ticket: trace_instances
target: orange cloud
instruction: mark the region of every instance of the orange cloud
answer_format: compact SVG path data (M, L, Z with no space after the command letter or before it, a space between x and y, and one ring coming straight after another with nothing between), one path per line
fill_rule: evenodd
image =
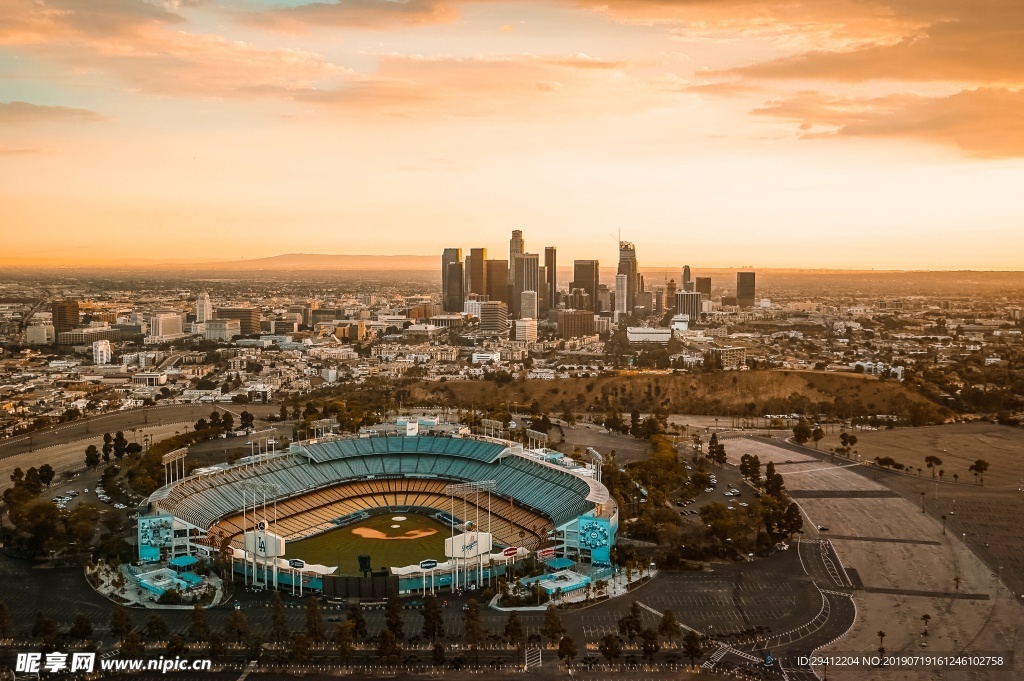
M21 101L13 101L11 102L0 102L0 125L15 125L54 121L80 121L89 122L102 120L101 116L92 110L59 106L39 105Z
M946 97L927 97L901 94L875 98L857 98L830 96L812 92L804 92L795 97L773 103L752 113L799 122L804 137L818 137L832 135L873 138L908 138L955 147L970 155L985 158L1008 158L1024 156L1024 92L1002 88L979 88L961 91Z
M400 2L388 0L345 0L341 2L312 2L295 6L277 8L265 11L236 13L242 22L287 32L302 32L309 26L327 26L385 30L404 26L446 23L454 21L458 15L458 3L452 0L405 0Z
M459 58L446 56L414 56L390 54L377 56L377 71L371 76L355 77L339 88L305 90L294 93L295 99L333 106L353 112L365 111L400 116L473 116L518 117L529 115L556 117L571 114L634 111L650 104L653 98L666 96L641 79L622 76L630 65L625 62L600 60L582 54L565 57L525 55L510 57Z

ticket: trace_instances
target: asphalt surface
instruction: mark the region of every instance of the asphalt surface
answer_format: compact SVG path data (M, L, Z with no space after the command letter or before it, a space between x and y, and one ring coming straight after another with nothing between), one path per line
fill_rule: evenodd
M45 430L0 440L0 459L45 447L108 432L123 431L127 433L132 428L147 425L197 420L208 416L214 409L231 412L237 421L241 412L246 410L260 417L279 413L280 405L249 404L245 405L225 404L205 405L173 405L157 406L101 415L57 425Z

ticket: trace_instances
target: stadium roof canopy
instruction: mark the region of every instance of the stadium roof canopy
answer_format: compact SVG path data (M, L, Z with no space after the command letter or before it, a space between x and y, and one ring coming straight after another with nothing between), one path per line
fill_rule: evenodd
M509 450L508 445L474 439L449 437L416 436L412 437L389 436L387 437L349 438L317 442L303 443L300 447L310 459L319 463L343 458L363 456L374 454L431 453L470 459L487 463L492 463Z

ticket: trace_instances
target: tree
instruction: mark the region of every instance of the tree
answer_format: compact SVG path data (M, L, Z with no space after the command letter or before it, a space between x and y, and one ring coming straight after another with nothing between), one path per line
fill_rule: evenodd
M377 652L381 660L386 664L393 664L397 662L401 654L401 647L399 641L391 630L386 628L381 633L379 637Z
M355 623L351 620L347 620L336 625L333 638L341 663L347 667L350 659L355 650Z
M545 612L543 625L541 631L542 635L546 637L551 645L559 640L565 631L554 603L548 605Z
M91 638L93 631L92 623L89 617L84 614L77 614L71 627L68 633L70 638L77 641L82 641ZM8 636L2 636L5 638Z
M234 420L232 414L226 412L221 419L221 423L222 427L225 431L232 431L234 428Z
M435 667L439 667L444 665L446 658L445 648L443 644L439 642L433 644L432 653L432 661Z
M886 632L883 630L879 630L876 634L879 638L880 644L880 649L884 644L884 639L886 636Z
M811 434L811 439L814 441L816 449L818 449L820 441L825 437L825 432L820 426L816 426Z
M134 629L131 615L127 609L118 605L114 609L111 615L109 630L115 636L123 643L127 634Z
M925 462L927 467L931 472L933 478L935 477L937 468L943 464L942 460L938 457L933 455L925 456Z
M424 603L422 612L423 618L423 624L422 637L429 639L432 643L436 642L437 638L444 635L444 627L443 610L438 600L432 593L424 597Z
M522 624L516 612L513 609L510 613L503 632L505 638L508 644L517 649L521 648L525 640Z
M56 621L42 612L38 612L31 632L32 638L42 641L47 645L51 645L55 643L59 635L59 629Z
M179 635L175 635L170 638L166 646L166 652L168 656L179 657L188 654L189 648L185 641Z
M577 649L573 640L570 636L565 635L559 640L558 647L558 655L559 659L565 660L567 664L571 664L578 654Z
M146 627L146 632L148 637L155 640L163 640L167 638L169 634L169 628L165 620L159 614L153 613L147 618Z
M286 404L282 403L280 409L280 413L279 411L281 421L286 421L288 417L288 409Z
M0 599L0 638L4 639L13 638L14 629L11 622L9 610L5 600Z
M803 519L799 507L794 503L790 503L786 509L783 518L782 528L790 536L803 528Z
M479 665L479 648L483 643L486 635L483 626L480 614L478 602L474 599L470 599L467 604L467 609L464 616L464 638L468 646L474 651L477 665Z
M323 616L320 607L319 599L315 596L311 596L306 599L306 634L312 643L322 643L326 638L326 628Z
M989 468L989 463L982 459L978 459L969 467L969 471L975 475L976 480L980 478L980 483L984 485L984 475Z
M253 428L255 418L253 414L247 411L243 411L240 415L240 425L243 429L246 428Z
M620 634L628 638L631 643L638 637L643 628L641 610L638 603L635 601L631 604L630 612L618 620L618 626Z
M922 614L921 619L924 624L924 630L923 635L926 636L928 635L928 627L931 617L929 614Z
M89 469L94 470L98 467L101 461L99 451L95 445L89 445L85 451L85 464Z
M119 460L123 458L126 452L128 443L123 431L117 431L113 440L113 455Z
M620 640L615 634L607 634L599 641L599 651L610 663L621 655L622 647Z
M644 656L652 663L654 655L660 650L660 645L658 641L658 634L653 628L645 628L641 633L641 648Z
M346 617L347 621L352 621L354 626L354 634L357 641L364 640L368 637L367 625L361 609L358 604L354 603L348 609Z
M40 481L44 486L49 487L55 476L55 470L48 464L44 464L39 467L38 472Z
M194 429L197 431L207 430L209 427L209 423L204 418L200 418L194 425Z
M225 632L228 638L234 638L236 643L241 643L248 633L248 624L247 619L241 610L232 610L227 619L225 626Z
M399 643L404 640L404 621L401 614L401 607L397 597L393 595L387 599L386 609L385 626L394 636Z
M305 633L299 632L294 637L292 643L292 647L289 653L289 658L297 662L304 662L309 659L311 646L311 640Z
M680 625L675 616L672 610L666 610L663 615L658 627L658 633L665 637L671 642L674 640L674 637L680 635L682 630Z
M683 654L690 659L691 666L695 665L697 659L701 657L703 653L703 647L700 635L691 629L683 638Z
M290 637L290 629L285 611L284 605L279 591L273 590L271 598L271 635L275 643L279 643Z
M211 658L216 659L224 655L226 651L226 645L223 637L218 633L214 633L209 636L208 643L208 652Z
M219 411L214 410L210 415L209 423L210 427L214 428L218 428L222 426L221 419L221 415Z
M802 418L793 429L794 441L801 445L805 444L812 437L812 432L808 423Z
M207 622L204 605L200 602L194 605L188 632L190 637L198 641L206 641L210 636L210 629Z
M126 658L131 658L138 659L143 657L145 650L145 645L140 635L133 630L125 636L121 646L122 655Z

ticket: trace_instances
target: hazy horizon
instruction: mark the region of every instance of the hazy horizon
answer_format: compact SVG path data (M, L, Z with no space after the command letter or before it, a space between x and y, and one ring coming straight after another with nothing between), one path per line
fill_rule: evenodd
M512 229L523 229L530 252L555 244L564 258L614 260L616 236L636 242L641 265L746 263L756 268L975 270L1024 270L1024 204L1018 197L1024 174L1024 4L1008 0L967 3L902 0L664 2L660 0L556 0L552 2L441 0L315 2L311 0L105 0L101 3L0 1L0 174L0 223L5 227L0 267L202 262L299 252L439 254L445 246L482 247L503 255Z

